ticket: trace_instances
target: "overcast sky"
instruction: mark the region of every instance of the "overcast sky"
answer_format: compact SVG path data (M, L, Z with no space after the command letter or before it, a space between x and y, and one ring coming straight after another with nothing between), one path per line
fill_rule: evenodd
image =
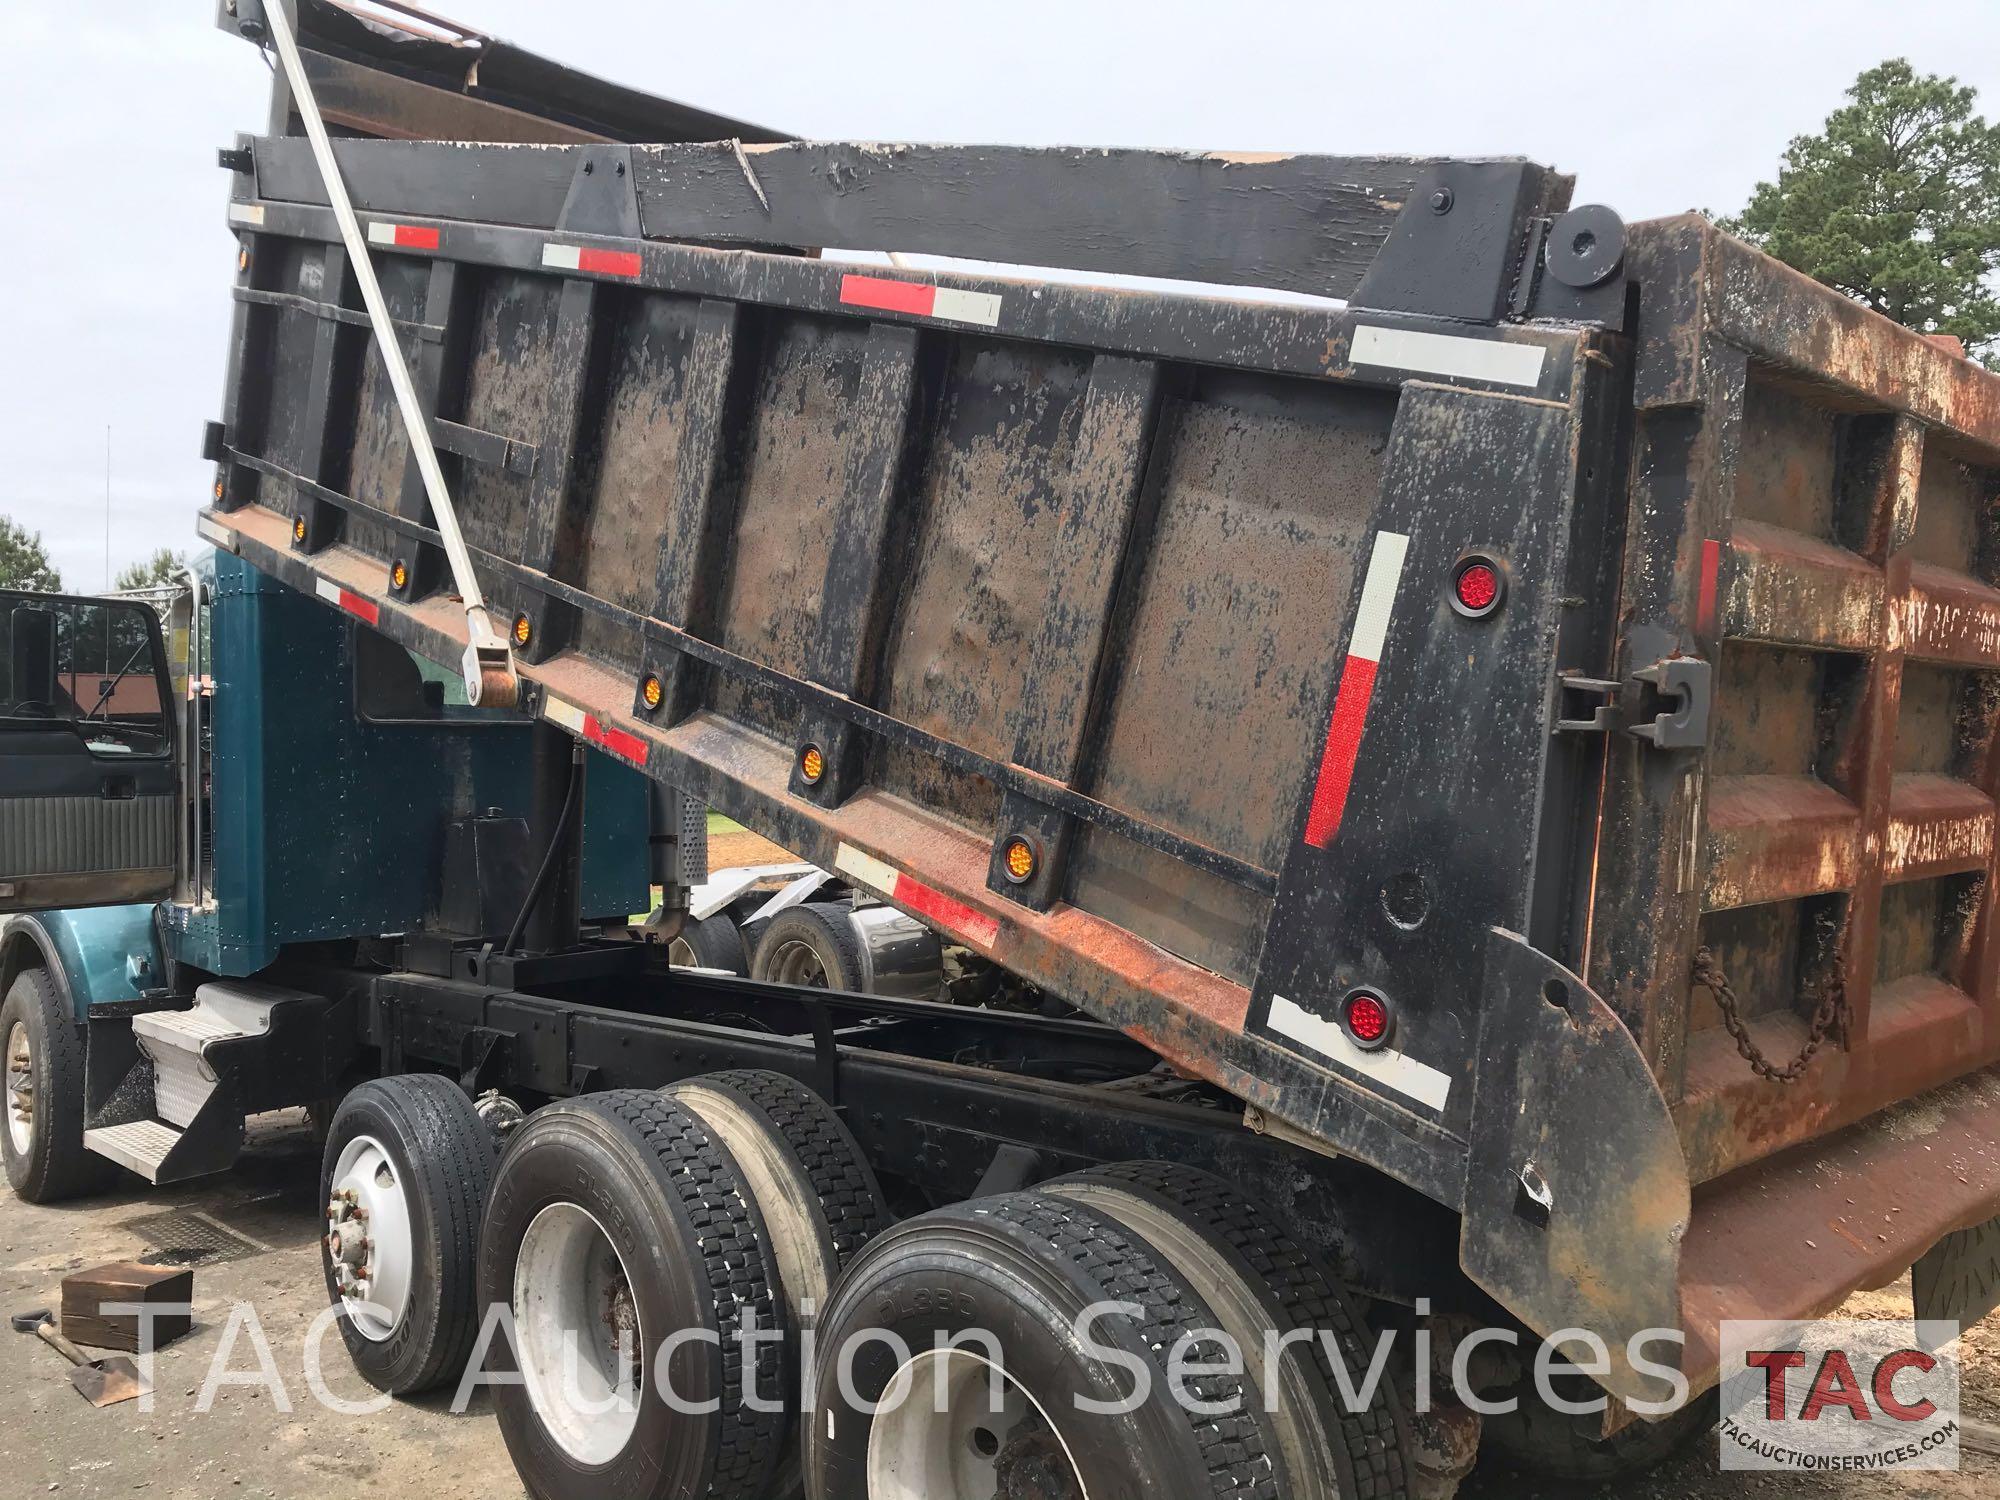
M1774 167L1788 138L1819 123L1857 72L1892 54L1979 87L1987 113L2000 112L2000 2L1984 0L1688 0L1669 5L1430 3L1108 3L910 4L880 0L861 6L770 0L747 6L631 0L438 0L454 19L627 84L816 137L1373 153L1528 155L1578 175L1578 201L1606 201L1631 220L1701 207L1732 212ZM269 77L255 49L212 28L213 0L98 0L85 6L10 0L0 8L0 478L0 510L43 532L70 588L101 589L106 575L105 431L110 427L110 564L114 570L162 545L186 550L210 473L197 454L201 423L218 413L233 257L215 148L262 124Z

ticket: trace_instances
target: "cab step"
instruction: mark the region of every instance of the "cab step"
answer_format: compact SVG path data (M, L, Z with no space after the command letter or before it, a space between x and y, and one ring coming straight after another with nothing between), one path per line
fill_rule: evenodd
M99 1119L83 1132L86 1147L156 1184L168 1184L229 1169L241 1153L245 1113L292 1100L272 1100L270 1045L283 1017L324 1006L319 997L256 982L218 981L199 986L188 1009L148 1011L131 1017L127 1052L136 1086L114 1091L113 1097L131 1100L130 1110L147 1110L147 1082L151 1083L149 1117ZM296 1026L292 1027L293 1045L280 1051L298 1052Z
M120 1125L85 1130L84 1137L86 1148L117 1163L156 1184L161 1181L160 1169L183 1137L183 1131L156 1119L143 1119Z
M135 1017L132 1026L140 1048L154 1063L156 1114L167 1123L185 1128L192 1125L219 1085L219 1075L205 1054L213 1043L269 1034L272 1010L287 997L286 992L259 985L234 985L220 982L203 985L196 992L196 1004L190 1010L154 1012Z

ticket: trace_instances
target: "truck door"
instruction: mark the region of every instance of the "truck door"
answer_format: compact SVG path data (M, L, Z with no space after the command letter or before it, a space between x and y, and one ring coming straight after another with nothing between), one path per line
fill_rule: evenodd
M0 591L0 912L158 900L171 892L175 873L178 791L170 678L159 619L151 607L128 601Z

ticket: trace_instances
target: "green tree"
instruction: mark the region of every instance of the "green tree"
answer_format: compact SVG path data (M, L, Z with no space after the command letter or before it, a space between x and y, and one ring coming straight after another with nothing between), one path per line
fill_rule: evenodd
M185 558L163 547L145 561L129 565L116 576L115 588L120 591L140 590L178 581L187 565Z
M1920 332L1955 335L1982 358L2000 352L2000 306L1993 275L2000 263L2000 130L1975 112L1976 93L1953 78L1917 74L1906 60L1893 58L1861 74L1846 93L1851 102L1830 114L1820 133L1793 138L1775 182L1759 183L1742 215L1722 226L1828 285Z
M62 584L59 572L50 559L39 533L33 531L5 516L0 516L0 588L44 592L61 592Z

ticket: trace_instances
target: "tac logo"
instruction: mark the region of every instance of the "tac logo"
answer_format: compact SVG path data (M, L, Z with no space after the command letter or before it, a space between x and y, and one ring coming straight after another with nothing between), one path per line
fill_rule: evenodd
M1807 1324L1731 1321L1722 1323L1721 1466L1724 1470L1780 1470L1837 1471L1958 1469L1959 1463L1959 1371L1955 1345L1959 1325L1945 1322L1825 1320Z

